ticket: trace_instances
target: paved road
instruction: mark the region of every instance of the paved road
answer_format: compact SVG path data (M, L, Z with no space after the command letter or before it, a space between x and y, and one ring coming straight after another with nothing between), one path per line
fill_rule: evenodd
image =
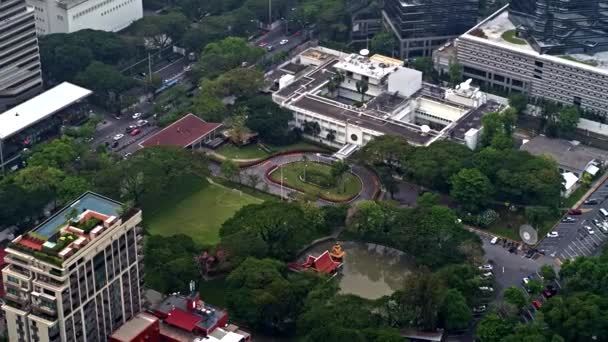
M332 159L316 153L307 153L303 154L291 154L274 157L262 163L246 168L241 171L241 175L244 181L247 182L247 176L253 174L257 175L261 181L257 188L265 190L266 186L268 187L268 192L289 199L289 195L295 191L284 186L282 190L280 186L266 179L265 175L268 170L279 165L284 165L293 162L303 160L303 155L307 156L308 160L313 161L317 161L325 163L331 163ZM363 187L361 192L351 203L372 199L379 186L379 182L373 173L367 169L357 165L352 166L352 172L362 180ZM321 205L326 205L330 203L319 199L318 203ZM217 167L212 167L212 172L219 172Z
M604 231L595 225L592 221L594 219L601 221L605 219L599 212L600 207L608 209L608 185L605 181L589 198L597 199L599 204L591 205L583 205L579 208L583 211L583 214L578 216L571 216L578 221L571 223L560 222L554 229L559 235L559 237L545 237L537 247L538 250L544 250L546 255L559 259L560 262L570 259L571 260L579 256L590 256L599 254L604 243L608 238ZM589 225L593 231L592 235L584 227Z

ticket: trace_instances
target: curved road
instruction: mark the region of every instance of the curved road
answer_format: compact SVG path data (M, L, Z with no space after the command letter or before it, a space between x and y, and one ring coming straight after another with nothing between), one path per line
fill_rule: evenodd
M247 183L247 176L254 174L258 176L260 181L256 188L260 189L264 188L264 184L268 186L268 192L288 199L290 193L295 191L284 186L281 192L281 186L277 185L266 178L265 175L268 170L276 166L284 165L290 163L303 160L304 154L311 161L315 161L327 164L331 164L334 160L324 155L313 153L296 153L273 157L259 164L245 168L240 171L243 182ZM349 203L353 203L366 200L372 200L375 192L380 187L380 183L374 173L364 167L357 165L353 165L351 169L354 174L359 177L362 183L362 191ZM333 203L318 199L317 203L321 205L327 205Z

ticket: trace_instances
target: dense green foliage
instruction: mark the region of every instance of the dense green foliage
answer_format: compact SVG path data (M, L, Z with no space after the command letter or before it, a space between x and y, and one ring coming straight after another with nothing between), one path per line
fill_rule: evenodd
M450 263L460 263L470 256L472 252L464 247L471 242L478 245L476 249L480 249L477 236L463 229L454 212L446 207L434 205L429 207L421 206L410 209L397 208L385 203L367 202L361 202L356 205L356 210L349 223L348 230L362 240L379 243L393 247L412 255L418 264L434 267L440 266Z
M147 236L144 252L146 256L145 263L145 280L147 285L156 290L166 293L178 291L188 291L189 281L200 279L200 273L194 260L202 251L202 247L195 244L191 238L185 235L176 235L168 237L162 237L157 235Z

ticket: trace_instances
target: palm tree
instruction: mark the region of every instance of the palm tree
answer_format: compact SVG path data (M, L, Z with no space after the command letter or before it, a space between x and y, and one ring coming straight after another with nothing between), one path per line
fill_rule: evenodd
M335 83L336 88L337 92L337 97L341 96L340 95L339 93L340 91L340 86L343 81L344 83L345 78L344 74L342 72L338 71L337 70L333 78L332 79Z
M330 94L333 95L333 94L338 88L338 86L334 78L331 78L328 83L327 88Z
M357 90L361 95L361 103L363 103L365 98L365 94L368 90L369 89L369 85L367 81L363 80L361 80L356 82L356 86Z
M350 171L350 166L346 163L343 161L336 161L338 162L334 162L331 166L331 175L334 180L334 181L339 188L339 192L344 192L345 182L344 183L346 173Z

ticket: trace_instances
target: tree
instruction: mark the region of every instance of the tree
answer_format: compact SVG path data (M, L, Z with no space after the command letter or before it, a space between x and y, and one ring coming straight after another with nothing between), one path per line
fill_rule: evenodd
M241 38L229 37L219 41L207 44L203 50L200 58L195 68L199 76L204 76L209 78L213 78L229 70L240 66L244 63L253 64L259 60L265 53L262 48L249 46L247 41Z
M246 115L247 109L240 107L232 116L229 121L230 130L228 131L230 140L234 145L240 146L246 143L250 132L246 124Z
M558 126L561 133L570 133L575 131L578 125L580 117L579 108L572 106L567 107L563 108L559 111L558 116Z
M542 265L539 272L543 278L545 282L550 283L554 281L557 277L557 276L554 269L551 265L544 264L546 265Z
M500 342L506 336L510 334L513 330L515 323L512 318L504 319L494 313L490 313L485 316L480 322L475 333L476 341L483 342Z
M116 95L132 87L136 82L134 79L124 76L112 66L95 61L94 61L84 70L77 75L75 81L80 84L94 91L94 98L98 104L103 104L106 106L111 107L116 105Z
M604 296L600 296L586 292L581 292L566 296L558 296L546 302L541 309L545 322L550 329L562 337L567 341L602 341L608 339L608 322L606 316L608 313L608 304Z
M433 67L433 63L432 58L428 57L419 57L414 59L411 63L411 67L423 73L423 76L430 76L433 72L434 68Z
M394 56L395 50L397 43L394 35L390 32L380 32L375 34L371 41L371 48L374 52L388 56Z
M394 199L394 194L398 192L399 190L398 184L389 168L382 168L379 173L381 181L386 190L389 192L391 200L392 199Z
M523 309L528 303L526 296L518 287L510 286L505 290L504 294L504 298L506 302L514 306L519 310Z
M467 304L465 297L456 289L449 289L447 292L439 313L441 323L441 326L448 330L459 330L466 329L469 325L472 319L472 315L470 307Z
M178 42L183 36L189 26L189 20L180 12L175 11L164 15L146 16L133 23L131 29L137 34L147 40L146 45L162 50L170 45Z
M408 142L407 140L400 136L392 135L387 134L374 138L360 150L356 153L355 158L361 163L371 165L379 165L384 164L388 166L392 171L396 171L400 166L402 161L406 159L408 155L412 153L414 149Z
M508 102L509 100L509 106L516 110L517 113L523 113L526 109L528 101L527 97L523 94L519 93L514 93L509 96Z
M458 200L461 205L469 210L476 212L487 204L493 190L489 179L476 168L470 169L463 169L460 171L450 179L452 187L450 193L454 198Z
M144 255L146 259L145 268L145 281L146 285L164 293L180 291L188 292L188 285L191 280L200 279L200 274L194 259L202 252L202 248L197 245L190 237L182 234L164 237L159 235L152 235L145 239Z
M290 128L289 123L293 118L293 113L283 109L278 106L267 96L256 96L243 103L248 110L247 114L246 125L253 131L259 134L259 136L264 142L276 145L286 145L294 142L299 138L299 134Z
M257 186L261 181L260 175L253 173L247 175L248 182L249 184L252 188L256 188Z
M59 182L57 189L57 195L61 203L67 203L73 200L85 192L90 190L91 186L87 180L81 177L77 176L68 176Z
M449 67L448 71L450 83L452 87L456 86L458 83L462 81L464 68L462 64L458 63L450 63L448 69Z
M78 155L77 147L73 139L63 135L61 138L53 140L47 143L36 146L27 161L29 166L46 166L58 169L63 169L74 162Z
M356 82L356 86L357 92L361 94L361 102L362 104L365 100L365 95L369 88L369 85L367 81L364 80L360 80Z
M226 109L220 98L217 97L205 92L201 92L199 95L194 98L193 103L191 110L194 114L203 119L207 121L214 122L221 122L225 119L226 115Z
M539 280L535 279L532 279L528 282L527 287L527 288L531 295L535 296L540 294L541 293L543 289L543 285Z
M339 192L345 192L345 176L349 173L350 169L349 165L343 161L336 161L331 164L331 168L330 172L332 178L339 189Z
M15 184L30 192L40 192L55 193L61 181L65 176L64 172L58 169L52 167L36 166L32 166L21 170L14 177Z
M229 159L225 159L221 164L221 171L224 177L230 180L232 180L239 172L239 168L237 164L233 161Z
M305 121L303 124L303 133L311 136L315 137L319 135L321 131L321 128L318 122L314 121Z

